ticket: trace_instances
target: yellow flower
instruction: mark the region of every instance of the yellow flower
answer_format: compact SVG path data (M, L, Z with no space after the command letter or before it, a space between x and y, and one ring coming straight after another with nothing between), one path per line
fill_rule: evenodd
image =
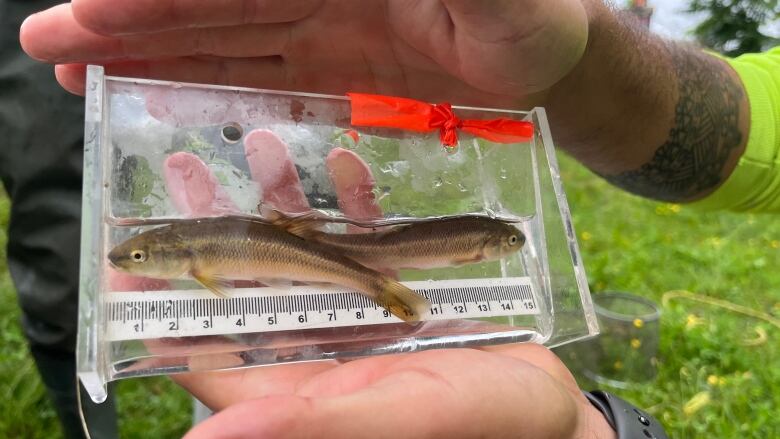
M622 370L623 367L623 363L619 360L617 360L613 365L613 366L615 370Z
M780 249L780 240L772 240L770 244L770 246L774 249Z
M688 401L684 404L683 411L686 416L691 416L699 410L709 404L711 400L709 392L705 391L696 394Z
M720 378L715 375L709 375L707 379L707 383L711 386L716 386L718 383L719 379Z
M583 241L587 241L591 239L592 238L592 234L586 231L585 231L581 233L581 238Z
M634 318L633 325L637 328L642 328L644 324L644 322L642 319L636 318L635 320Z
M640 345L641 347L641 342L639 339L635 338L633 338L630 342L632 348L635 349L639 349Z
M693 314L689 314L687 317L686 322L686 330L689 330L704 323L704 319L701 318Z
M682 207L678 204L662 204L655 207L655 211L657 215L661 215L665 216L672 215L679 213Z

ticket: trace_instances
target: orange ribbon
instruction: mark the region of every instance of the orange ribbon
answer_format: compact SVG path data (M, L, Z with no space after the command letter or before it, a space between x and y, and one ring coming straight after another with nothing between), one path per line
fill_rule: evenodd
M461 119L456 116L449 103L431 104L411 99L370 94L348 93L351 103L351 122L353 126L366 126L396 128L426 133L439 129L441 143L448 148L457 145L459 129L475 136L499 143L515 143L528 141L533 137L534 128L531 122L502 118L490 120L481 120Z

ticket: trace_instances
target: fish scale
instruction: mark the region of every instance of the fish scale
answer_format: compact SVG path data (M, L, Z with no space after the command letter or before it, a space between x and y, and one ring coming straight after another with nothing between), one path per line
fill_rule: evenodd
M195 270L221 275L234 279L285 278L291 268L297 269L298 280L323 282L328 278L340 278L337 283L355 288L369 284L376 284L376 273L363 267L349 259L325 252L318 246L291 235L273 226L241 220L223 220L215 223L215 227L204 227L200 224L183 223L173 225L171 231L185 242L190 242L189 247L197 256ZM323 275L323 269L328 271Z

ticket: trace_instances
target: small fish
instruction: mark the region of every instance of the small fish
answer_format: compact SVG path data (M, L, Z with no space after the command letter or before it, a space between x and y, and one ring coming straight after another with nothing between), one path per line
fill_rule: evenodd
M503 221L484 217L463 216L418 222L369 233L343 234L323 232L317 229L324 221L320 219L312 219L305 216L287 217L275 211L270 220L291 233L322 244L341 254L372 268L385 269L423 269L447 267L501 259L520 251L526 241L524 234L517 228Z
M111 250L108 256L110 263L119 270L134 275L163 279L192 278L216 294L224 297L230 280L272 280L285 279L293 281L336 284L359 291L404 321L416 321L429 310L430 304L426 299L395 280L334 252L315 242L309 242L274 225L239 217L222 217L209 219L183 220L144 232L128 239Z

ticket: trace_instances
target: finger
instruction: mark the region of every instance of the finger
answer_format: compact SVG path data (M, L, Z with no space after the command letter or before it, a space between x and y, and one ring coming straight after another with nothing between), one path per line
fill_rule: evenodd
M184 215L190 217L209 216L221 213L236 213L238 209L221 186L213 173L196 155L184 152L179 152L170 156L165 160L163 168L166 187L171 200L178 211Z
M336 192L340 209L347 217L358 220L368 220L382 217L382 210L376 202L374 191L375 180L369 166L354 152L341 148L334 148L325 159L331 181Z
M252 179L260 184L262 191L263 203L282 211L295 213L308 211L310 208L294 163L290 156L288 146L277 136L271 130L257 129L249 133L244 139L245 152Z
M80 64L62 64L60 65L56 65L54 70L56 79L65 90L71 93L83 96L85 93L86 69L86 65Z
M285 89L289 84L284 64L278 57L265 57L261 58L220 58L216 59L194 58L175 58L156 60L118 62L105 65L106 75L196 83L215 84L250 87L257 87L263 83L263 87L274 89ZM56 76L61 85L67 90L73 93L83 95L86 68L82 65L74 64L56 65Z
M226 57L254 57L280 55L288 45L291 33L289 24L269 24L174 30L155 34L121 37L111 37L99 35L84 28L71 19L70 4L62 4L51 9L44 19L28 19L20 28L20 40L25 51L35 59L53 63L94 62L105 60L123 60L202 55L218 55Z
M186 438L255 437L338 437L342 438L365 437L367 432L376 437L504 437L508 434L520 437L567 437L575 427L577 408L567 391L540 370L521 361L474 351L465 356L450 350L451 358L458 364L448 366L441 351L429 356L435 365L394 363L398 369L378 378L374 383L358 391L334 397L320 397L291 395L269 397L243 402L220 412L191 431ZM465 365L473 365L472 370L463 370Z
M322 4L322 0L216 0L212 1L194 0L73 0L73 15L80 24L89 29L102 34L113 35L163 31L173 29L235 25L250 23L285 23L300 20L313 14Z

